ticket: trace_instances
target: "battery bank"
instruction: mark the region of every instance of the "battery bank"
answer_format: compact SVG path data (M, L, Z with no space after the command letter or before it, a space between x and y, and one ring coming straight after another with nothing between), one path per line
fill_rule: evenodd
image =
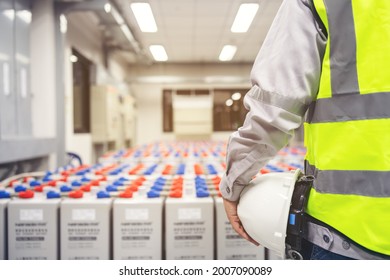
M220 197L214 197L215 202L216 216L216 232L217 260L265 260L265 248L261 246L256 246L248 241L239 236L235 231L227 218L223 203L223 199Z
M61 259L66 260L76 260L80 259L87 260L107 260L111 259L111 210L112 198L102 199L97 199L92 193L80 196L75 196L68 198L64 198L61 203L61 239L60 246L61 254Z
M156 260L162 260L162 219L163 197L148 198L144 195L140 195L134 194L134 197L129 199L123 198L118 198L113 201L113 259L119 259Z
M55 260L59 258L59 232L58 228L59 224L58 218L59 212L60 199L46 199L44 195L34 193L34 197L30 196L23 198L16 197L11 199L8 204L8 258L12 260Z

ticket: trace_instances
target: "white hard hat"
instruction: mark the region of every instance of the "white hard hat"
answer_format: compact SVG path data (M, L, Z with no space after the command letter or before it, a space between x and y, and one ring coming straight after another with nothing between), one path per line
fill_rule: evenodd
M291 200L296 181L302 172L298 169L293 172L275 173L270 173L258 176L251 181L241 194L237 211L242 224L247 233L255 240L263 246L273 251L278 257L285 258L285 241Z

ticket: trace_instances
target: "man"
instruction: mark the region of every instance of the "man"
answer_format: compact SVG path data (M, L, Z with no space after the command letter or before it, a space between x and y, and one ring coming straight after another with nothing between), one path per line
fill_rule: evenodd
M255 174L289 141L305 117L305 144L307 148L304 173L315 176L306 211L314 220L309 225L310 233L305 244L305 257L315 259L378 259L390 257L390 54L390 0L285 0L282 5L272 25L254 64L251 75L253 86L244 99L244 103L249 112L242 127L229 138L226 173L220 184L227 215L233 227L242 237L257 244L244 230L237 215L237 206L241 191Z

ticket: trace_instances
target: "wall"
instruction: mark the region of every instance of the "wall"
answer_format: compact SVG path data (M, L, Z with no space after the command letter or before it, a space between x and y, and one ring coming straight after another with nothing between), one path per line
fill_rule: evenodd
M125 71L125 66L119 60L120 58L115 57L109 58L108 69L105 69L103 61L104 61L102 45L101 44L101 37L97 23L93 21L90 14L86 13L75 13L67 15L68 21L68 30L66 36L65 59L65 104L66 134L66 147L67 151L71 151L80 155L86 164L94 163L95 159L92 143L92 138L90 133L74 133L73 120L73 79L72 64L69 59L71 54L72 47L74 48L96 65L96 71L94 81L98 84L116 83L120 85L124 83Z
M30 68L31 70L31 87L32 97L31 101L32 119L32 133L34 137L41 138L55 138L56 136L56 90L56 64L52 62L55 61L55 29L54 24L53 1L49 0L34 1L32 8L32 17L30 42L31 60ZM48 168L53 169L57 163L55 154L51 154L48 163Z
M160 140L171 140L176 137L171 133L164 133L162 123L162 89L182 89L224 88L243 88L251 86L249 80L252 64L200 64L196 65L184 64L159 64L157 65L130 67L128 71L127 81L131 84L131 90L137 99L138 114L137 123L137 133L136 144L141 144L148 143ZM231 132L219 132L212 135L212 140L227 140Z
M54 20L53 12L53 2L49 0L41 0L34 3L32 12L33 18L31 28L31 86L33 98L32 99L32 117L33 135L37 137L55 137L56 122L55 111L55 105L56 99L55 90L56 86L55 81L55 64L52 62L55 61L55 33L53 24Z

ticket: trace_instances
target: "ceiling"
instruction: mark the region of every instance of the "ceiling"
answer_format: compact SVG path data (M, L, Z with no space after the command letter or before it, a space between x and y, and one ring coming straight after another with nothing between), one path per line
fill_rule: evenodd
M234 0L149 0L158 28L158 32L154 33L142 33L137 24L130 8L130 3L141 1L117 0L120 10L124 13L135 36L140 42L143 47L147 49L150 44L162 44L165 48L170 62L218 62L218 57L220 52L225 44L237 45L238 49L232 62L253 62L254 59L261 45L278 8L283 0L260 0L256 1ZM230 29L240 4L248 2L258 2L260 6L255 18L250 28L247 33L232 33Z
M168 55L168 63L211 63L218 62L219 53L224 45L228 44L237 45L237 51L231 63L253 62L276 13L283 0L175 0L111 0L125 19L129 26L133 36L141 48L143 54L152 59L148 46L154 44L160 44L164 46ZM151 6L158 28L157 33L141 33L130 7L131 2L149 2ZM230 29L240 4L258 2L260 7L247 33L232 33ZM128 50L134 51L130 44L123 46L125 36L122 36L121 49L125 49L130 63L134 63L140 60L135 54L130 54ZM109 23L102 18L102 11L98 17L102 25ZM112 28L112 21L107 28ZM113 31L107 33L113 35Z

